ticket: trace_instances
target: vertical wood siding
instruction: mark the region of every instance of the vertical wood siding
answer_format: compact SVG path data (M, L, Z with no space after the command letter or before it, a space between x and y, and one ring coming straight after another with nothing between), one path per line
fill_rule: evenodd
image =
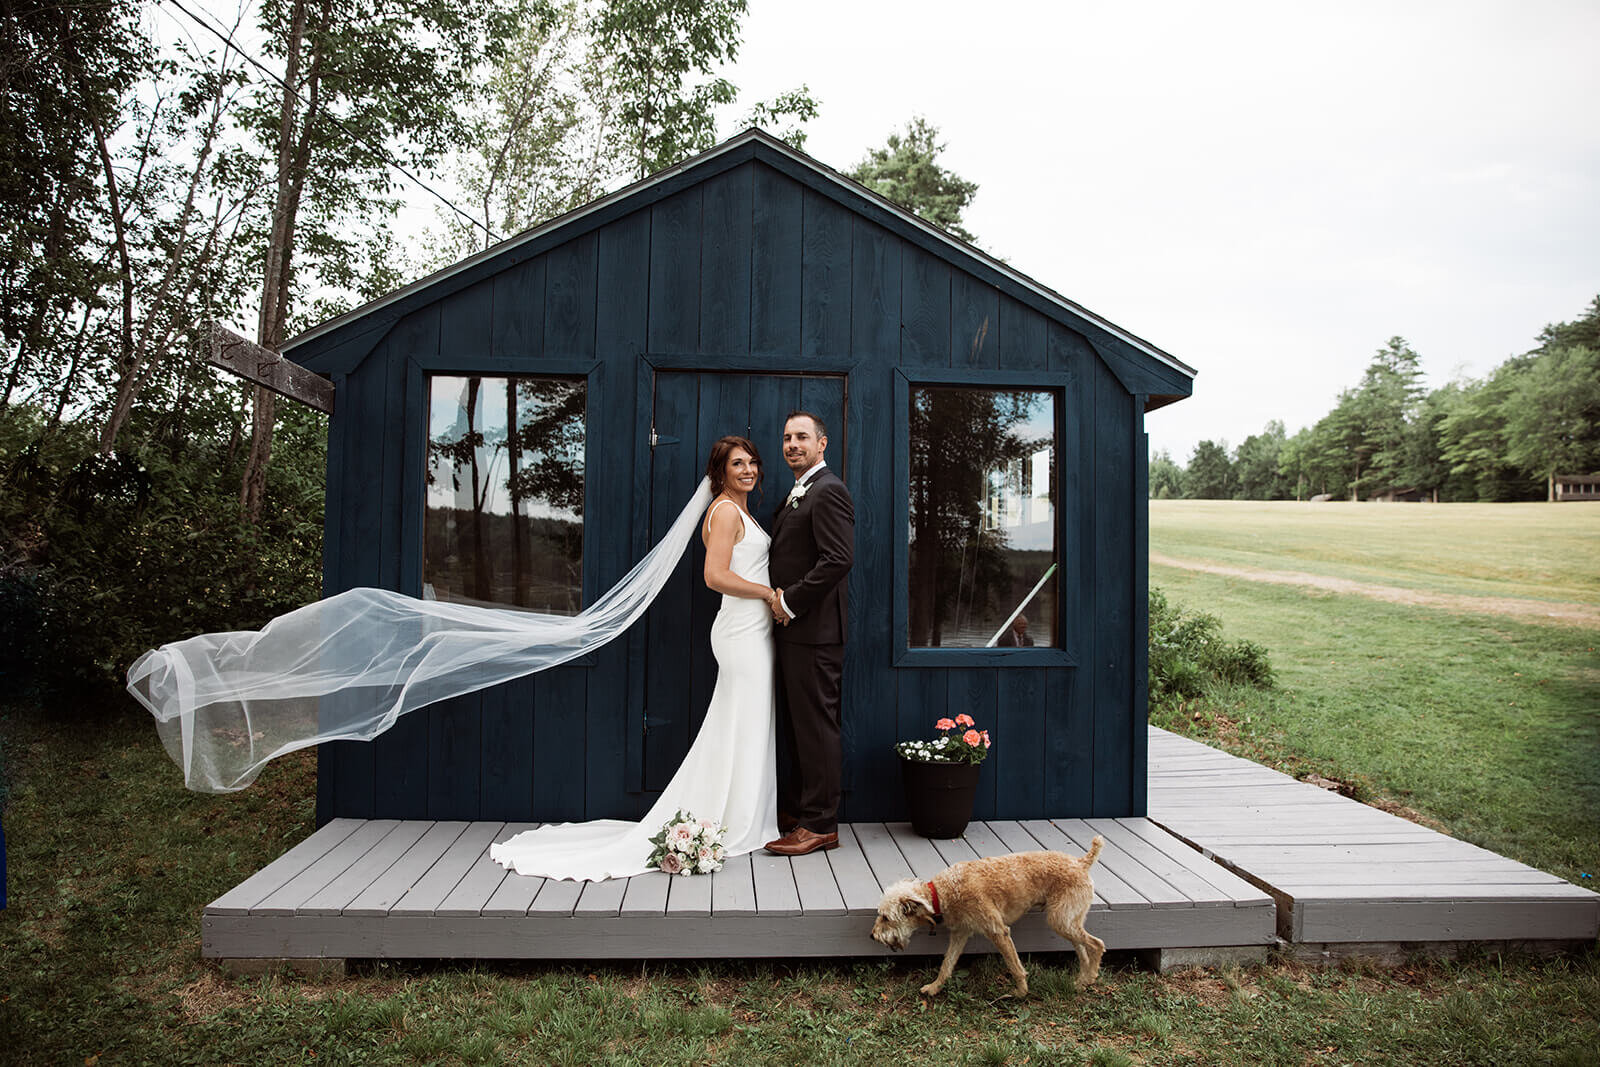
M846 819L904 818L895 740L930 736L935 719L966 711L996 736L979 785L978 818L1135 815L1144 813L1145 571L1143 396L1132 395L1081 334L774 168L749 161L623 216L403 317L361 365L339 382L340 410L330 438L326 591L369 585L419 591L427 374L443 372L538 373L541 362L590 360L585 572L589 600L618 579L682 506L662 490L666 470L697 479L705 445L723 432L748 432L768 459L768 500L785 479L776 426L725 425L719 413L836 404L837 386L755 372L764 364L849 366L847 408L835 434L849 441L844 474L857 501L856 565L850 576L851 631L845 678ZM897 594L892 529L895 372L973 370L984 381L1046 371L1061 395L1057 498L1062 530L1059 582L1064 644L1075 667L895 666L890 605ZM652 627L650 657L680 657L691 713L643 732L642 640L637 632L567 667L415 712L374 743L324 745L319 772L319 816L550 821L640 815L699 725L715 678L704 636L718 599L683 571L662 597L688 624ZM657 414L682 426L679 444L650 453L639 398L653 393ZM653 371L644 356L703 356L712 373Z

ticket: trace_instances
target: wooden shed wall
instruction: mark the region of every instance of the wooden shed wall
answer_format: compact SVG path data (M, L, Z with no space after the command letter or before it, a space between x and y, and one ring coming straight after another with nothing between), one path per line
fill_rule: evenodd
M585 589L590 598L625 574L633 559L634 504L648 454L635 400L651 355L714 368L849 366L846 477L857 502L857 563L850 577L852 629L846 664L846 790L842 817L858 821L904 817L893 741L929 735L934 718L965 711L992 727L997 745L984 766L977 818L1144 815L1145 449L1142 396L1133 395L1079 333L829 196L759 161L746 161L405 314L358 366L334 376L340 405L330 442L325 591L370 584L415 593L420 589L425 421L423 382L427 373L565 373L591 366ZM1012 667L975 653L972 665L895 666L890 605L895 594L895 376L970 370L1003 385L1008 374L1048 374L1065 395L1058 507L1063 510L1063 629L1076 666ZM638 816L652 799L627 781L629 644L623 639L570 666L413 713L373 743L322 746L318 817L539 821Z

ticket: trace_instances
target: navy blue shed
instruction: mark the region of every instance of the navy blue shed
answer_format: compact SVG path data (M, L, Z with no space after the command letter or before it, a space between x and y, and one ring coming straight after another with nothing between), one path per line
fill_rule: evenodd
M760 131L753 131L294 338L283 353L336 384L329 440L324 584L327 595L360 585L551 611L577 611L623 576L691 497L712 441L727 432L750 436L767 460L764 491L751 510L765 522L791 484L778 447L787 412L813 411L827 424L827 459L851 488L858 512L845 675L845 820L905 819L894 742L935 736L935 720L966 714L995 741L982 773L976 818L1142 816L1146 791L1147 411L1191 394L1192 368ZM411 713L376 741L322 746L317 817L550 821L642 815L689 745L715 680L707 633L718 600L698 579L703 553L697 542L651 611L621 639L567 666Z

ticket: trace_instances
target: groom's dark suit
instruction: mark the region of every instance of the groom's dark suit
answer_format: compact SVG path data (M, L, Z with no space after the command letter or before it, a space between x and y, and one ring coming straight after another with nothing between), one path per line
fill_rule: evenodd
M770 582L783 591L784 604L794 616L787 625L775 627L780 688L786 709L783 721L791 739L795 767L779 781L779 807L797 817L799 825L819 834L836 832L841 785L841 687L847 608L845 577L853 562L854 506L844 483L825 465L807 473L805 494L791 504L787 498L774 515L769 560Z

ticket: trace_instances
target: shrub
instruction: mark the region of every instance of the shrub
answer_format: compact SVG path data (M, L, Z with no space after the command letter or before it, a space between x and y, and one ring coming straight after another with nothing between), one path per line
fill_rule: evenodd
M45 705L58 712L105 705L89 696L120 690L127 667L142 651L201 632L251 629L320 595L324 429L316 417L290 410L279 424L261 526L242 521L236 499L245 449L227 435L227 425L175 434L137 425L124 434L128 447L100 456L91 426L65 424L46 433L25 408L0 411L0 551L0 645L0 680L16 689L35 690Z
M1245 685L1269 689L1275 681L1266 648L1250 641L1228 642L1222 636L1222 622L1215 616L1200 612L1190 612L1170 602L1160 588L1151 587L1149 594L1149 658L1148 691L1151 704L1170 704L1208 696L1215 685Z

